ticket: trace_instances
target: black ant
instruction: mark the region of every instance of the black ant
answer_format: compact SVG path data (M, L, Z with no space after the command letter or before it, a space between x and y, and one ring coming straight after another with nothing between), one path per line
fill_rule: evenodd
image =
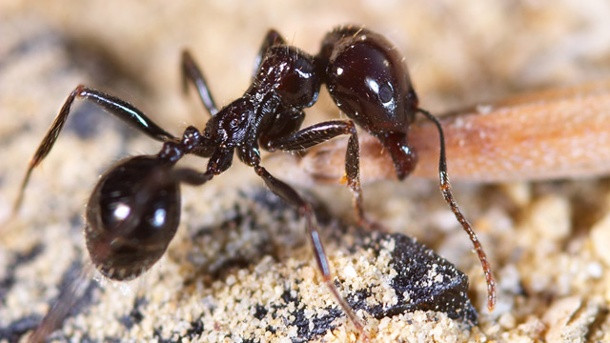
M180 139L165 131L132 105L115 97L80 85L71 92L31 160L14 207L18 211L31 173L49 153L66 121L75 99L79 98L91 101L154 139L164 143L157 155L135 156L119 162L101 177L87 204L85 238L92 262L105 277L117 280L132 279L149 269L165 252L177 229L180 217L180 184L202 185L231 166L235 151L240 160L254 169L271 191L295 207L306 220L306 226L318 267L328 288L354 325L363 333L363 325L332 282L332 275L311 207L292 187L271 175L261 164L260 148L270 151L302 151L340 135L349 135L345 160L345 178L354 195L354 206L359 223L368 227L377 226L364 216L359 171L359 148L356 124L376 136L391 155L398 178L402 180L415 168L416 152L409 146L408 131L418 112L436 124L440 140L439 177L442 194L473 243L484 270L488 289L488 308L493 308L495 301L495 284L487 258L471 226L461 213L453 197L447 173L443 131L439 121L428 112L418 107L418 100L401 55L383 36L360 27L347 26L337 28L326 35L318 56L312 56L286 43L280 34L272 29L268 32L258 53L256 71L251 85L241 98L218 110L205 78L189 53L185 51L182 56L183 89L187 90L189 81L194 85L205 108L211 116L203 131L189 125ZM336 104L350 119L326 121L301 129L305 114L303 109L315 104L322 82L326 85ZM176 167L176 163L187 153L210 159L205 171Z

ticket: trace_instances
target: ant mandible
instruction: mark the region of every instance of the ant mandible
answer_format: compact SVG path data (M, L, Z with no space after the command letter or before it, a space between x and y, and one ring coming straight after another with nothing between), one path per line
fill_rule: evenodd
M402 180L414 169L417 158L408 141L408 129L418 112L436 124L440 140L439 176L442 194L473 243L485 273L488 291L488 308L493 308L495 301L495 284L487 258L471 226L460 211L453 197L447 173L443 131L439 121L428 112L420 108L403 59L390 42L380 35L362 27L347 26L337 28L327 34L318 55L314 57L287 43L277 31L269 30L257 56L256 71L251 84L242 97L218 110L205 78L187 50L182 54L183 89L187 90L189 81L194 85L205 108L211 116L202 132L192 126L186 128L180 139L164 130L131 104L110 95L80 85L71 92L31 160L14 207L17 212L32 171L48 155L68 117L75 98L89 100L154 139L164 143L157 155L140 155L123 160L103 174L93 191L86 207L86 243L92 262L102 274L111 279L125 280L134 278L150 268L164 253L176 232L180 216L180 184L202 185L231 166L235 151L240 160L253 168L274 194L297 208L300 215L305 217L307 231L318 267L328 288L358 330L363 332L363 325L333 284L331 271L318 230L312 208L292 187L271 175L261 164L259 147L269 151L302 151L340 135L349 135L345 160L345 178L354 195L354 207L359 223L368 227L376 226L364 216L359 171L359 147L355 123L376 136L391 155L398 178ZM350 119L326 121L301 129L305 114L303 109L315 104L322 82L326 85L336 104ZM210 159L204 171L174 166L187 153Z

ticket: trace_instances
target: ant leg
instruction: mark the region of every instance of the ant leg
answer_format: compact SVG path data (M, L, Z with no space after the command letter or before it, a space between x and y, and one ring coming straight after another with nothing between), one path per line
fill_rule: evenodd
M205 172L200 172L190 168L177 168L172 171L171 179L195 186L201 185L211 180L213 176L220 174L228 169L232 165L233 151L229 150L217 150L210 158Z
M161 128L147 117L139 110L132 105L122 100L104 93L79 85L69 95L29 163L28 169L21 184L19 193L13 207L13 216L18 211L23 200L24 192L32 172L48 154L56 141L70 113L72 104L76 98L80 98L92 101L113 115L156 140L165 142L170 141L176 141L175 137Z
M337 120L316 124L285 136L272 139L268 142L268 146L272 149L278 149L287 151L304 150L333 138L339 135L346 134L350 135L348 142L345 159L345 174L343 181L347 183L353 194L353 199L354 207L358 222L360 225L372 230L384 230L383 226L367 218L363 209L363 194L359 174L360 170L359 165L359 146L357 132L354 123L350 120Z
M218 113L218 109L209 88L208 83L201 70L188 50L183 50L181 59L182 79L183 90L185 93L188 89L188 82L190 81L198 91L199 97L205 109L213 116ZM282 44L285 42L281 35L276 31L274 29L269 30L264 39L258 54L255 60L255 66L254 73L257 71L263 56L266 50L273 45Z
M211 156L208 162L206 169L203 173L193 169L187 168L178 168L173 170L172 175L172 179L180 181L180 182L195 186L203 184L210 180L213 176L218 175L227 170L232 165L233 151L230 149L217 149Z
M183 50L182 55L181 62L183 91L186 93L188 90L188 81L192 82L198 92L200 98L204 107L209 113L212 116L216 115L218 109L212 96L207 82L202 72L188 50Z
M305 112L302 110L294 108L290 108L283 111L277 112L275 121L273 123L269 128L261 131L258 140L261 146L268 151L272 151L277 149L270 145L270 142L285 136L291 135L293 133L298 131L304 120L305 116Z
M315 216L310 204L303 200L299 194L290 186L282 181L274 177L263 167L255 164L254 168L256 172L264 181L271 191L291 205L297 208L300 215L305 217L306 221L306 228L314 251L314 255L319 269L322 274L324 282L331 292L350 320L361 334L366 338L362 323L346 300L341 296L332 281L332 275L328 261L315 221Z
M428 112L422 109L417 110L434 123L439 134L440 144L439 169L440 188L445 200L449 205L456 218L468 235L473 244L483 269L486 279L488 295L488 308L491 312L495 306L496 298L496 283L494 279L490 264L479 240L470 223L461 212L451 190L447 169L444 134L441 124L435 116Z
M254 71L253 75L255 76L258 71L260 64L267 49L275 45L285 44L285 40L280 33L273 29L269 29L266 34L264 38L258 53L255 59L254 67Z
M58 296L34 330L28 337L27 342L32 343L39 343L46 342L50 334L61 327L65 319L69 317L71 311L75 309L75 306L84 299L86 292L91 289L92 281L91 275L93 271L91 265L87 265L82 267L76 276L69 282L63 285L59 290Z

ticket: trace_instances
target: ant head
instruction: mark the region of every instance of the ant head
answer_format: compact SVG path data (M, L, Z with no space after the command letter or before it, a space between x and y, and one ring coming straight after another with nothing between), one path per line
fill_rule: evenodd
M316 102L319 92L321 82L315 67L314 58L306 53L294 47L285 45L278 45L268 48L264 54L259 69L255 78L255 84L260 90L273 92L279 96L280 100L284 106L299 109L312 106Z
M318 57L329 92L337 105L346 115L366 130L378 138L392 156L399 179L406 177L414 168L416 160L413 150L408 146L407 135L409 126L414 120L417 109L418 100L411 83L407 69L400 54L383 36L360 27L341 27L328 34L324 40Z
M138 156L120 162L101 177L89 200L86 213L87 225L85 232L86 242L92 261L102 274L112 279L121 280L134 278L152 266L163 254L176 231L180 216L180 196L179 183L171 177L171 165L153 156Z

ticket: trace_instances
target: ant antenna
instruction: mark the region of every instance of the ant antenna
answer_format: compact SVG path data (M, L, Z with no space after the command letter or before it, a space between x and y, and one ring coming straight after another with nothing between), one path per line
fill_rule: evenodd
M468 235L473 245L482 266L486 281L488 294L487 305L489 311L492 311L496 302L496 283L492 273L491 267L486 255L480 242L470 223L461 212L452 192L447 169L444 132L438 118L427 111L417 107L417 111L424 115L436 125L439 134L440 144L439 169L440 188L444 198L450 207L456 218Z

